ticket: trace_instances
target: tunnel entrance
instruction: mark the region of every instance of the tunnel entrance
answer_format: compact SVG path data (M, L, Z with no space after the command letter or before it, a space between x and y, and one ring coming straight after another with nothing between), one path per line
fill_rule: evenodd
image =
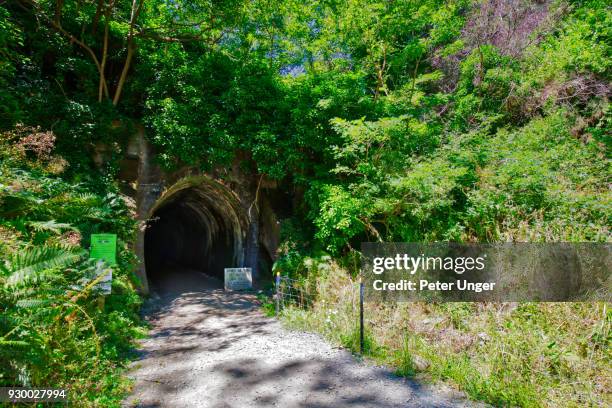
M156 292L190 291L211 288L219 288L223 286L224 267L242 267L243 255L244 219L240 218L241 211L237 200L227 188L211 179L201 177L197 179L185 180L176 184L161 197L151 211L146 230L144 245L146 273L151 286Z

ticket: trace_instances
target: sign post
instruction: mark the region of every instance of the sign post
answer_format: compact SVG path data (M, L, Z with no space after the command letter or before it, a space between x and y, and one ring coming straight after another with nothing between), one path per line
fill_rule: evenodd
M279 314L280 308L280 295L281 297L280 288L280 280L281 282L280 272L276 272L275 286L276 290L275 297L275 308L276 316L280 315Z
M360 306L359 320L360 318L360 351L363 356L364 352L364 283L360 274L359 281Z

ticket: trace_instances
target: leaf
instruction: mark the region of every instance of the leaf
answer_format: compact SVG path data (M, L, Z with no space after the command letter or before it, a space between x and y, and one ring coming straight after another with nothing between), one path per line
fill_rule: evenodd
M17 348L22 348L27 347L31 344L25 341L15 340L4 340L0 339L0 346L12 347Z
M48 246L42 246L28 249L21 253L16 255L9 261L8 265L0 265L0 272L7 277L6 286L15 286L33 278L38 279L42 278L51 269L65 267L70 265L77 261L82 255L82 251L76 251L72 249L56 246L52 247Z
M47 221L30 221L26 224L36 231L41 232L48 231L58 235L62 233L62 231L68 229L73 230L77 230L73 226L67 223L59 223L54 220Z
M16 306L19 308L34 308L47 305L52 303L52 300L48 299L23 299L16 302Z

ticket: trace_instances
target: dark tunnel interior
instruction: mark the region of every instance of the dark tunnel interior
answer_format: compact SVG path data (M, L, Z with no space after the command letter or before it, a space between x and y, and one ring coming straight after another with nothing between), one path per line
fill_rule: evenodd
M147 225L145 236L145 261L150 285L159 292L178 290L222 287L224 268L238 266L235 242L236 235L226 214L222 214L219 209L212 205L197 190L185 189L175 194L156 210Z

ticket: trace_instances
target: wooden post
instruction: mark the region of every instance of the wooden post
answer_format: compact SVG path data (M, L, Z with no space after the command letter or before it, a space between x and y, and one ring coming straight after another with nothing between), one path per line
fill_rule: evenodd
M103 312L104 310L105 301L105 297L102 295L97 298L97 306L99 311Z

